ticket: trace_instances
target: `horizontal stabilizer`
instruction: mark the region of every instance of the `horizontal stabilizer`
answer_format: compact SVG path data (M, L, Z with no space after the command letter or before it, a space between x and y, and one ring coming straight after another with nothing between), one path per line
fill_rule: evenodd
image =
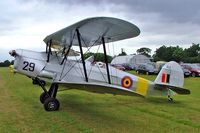
M159 84L155 84L155 89L163 91L161 90L164 90L169 89L179 94L185 95L190 94L190 90L178 87L167 85Z

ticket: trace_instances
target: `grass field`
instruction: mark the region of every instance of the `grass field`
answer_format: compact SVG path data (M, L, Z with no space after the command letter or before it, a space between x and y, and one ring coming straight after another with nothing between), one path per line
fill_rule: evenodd
M178 95L174 97L175 102L173 103L168 102L166 97L155 97L147 98L124 96L118 96L90 93L77 90L72 90L59 92L57 97L60 101L61 105L60 110L56 112L48 112L44 111L43 106L39 101L39 97L42 91L39 86L33 86L31 80L24 76L18 74L14 75L9 72L8 68L0 68L0 132L54 132L58 133L59 132L74 133L78 132L91 133L134 133L141 133L146 132L151 133L160 133L165 132L169 133L178 132L183 133L200 132L200 78L187 78L185 81L185 88L191 89L191 95L183 96ZM154 80L156 76L141 76L150 80Z

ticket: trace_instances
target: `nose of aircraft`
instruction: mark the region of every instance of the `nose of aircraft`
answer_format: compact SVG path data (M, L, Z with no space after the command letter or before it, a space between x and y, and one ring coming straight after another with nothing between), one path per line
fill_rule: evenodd
M15 50L11 50L9 53L10 55L14 57L18 55L17 54Z

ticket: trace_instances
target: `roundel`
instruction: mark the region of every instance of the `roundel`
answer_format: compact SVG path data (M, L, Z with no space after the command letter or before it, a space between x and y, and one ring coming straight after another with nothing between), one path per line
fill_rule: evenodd
M126 76L122 78L121 82L122 86L126 88L130 88L132 85L132 79L128 76Z

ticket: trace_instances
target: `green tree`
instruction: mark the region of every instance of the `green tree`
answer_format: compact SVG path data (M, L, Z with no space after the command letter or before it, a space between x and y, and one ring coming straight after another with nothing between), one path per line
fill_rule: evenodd
M141 54L147 56L147 57L151 57L151 55L150 55L152 50L148 48L144 47L141 48L136 51L138 53L136 54Z
M12 64L11 63L9 60L5 60L5 61L0 63L0 67L7 67Z
M12 66L14 64L14 60L12 60L11 63Z
M122 56L127 55L127 54L123 48L122 47L121 52L118 56Z
M192 63L200 63L200 54L199 56L193 57L185 57L183 58L183 62Z
M175 47L171 46L167 47L163 45L164 46L159 47L161 48L156 49L155 54L153 56L154 60L157 61L163 60L164 61L171 61L173 60L178 62L182 61L182 60L184 56L184 50L178 46Z
M154 61L159 61L164 60L165 62L165 52L167 49L167 47L163 45L164 46L159 47L161 48L156 49L154 56L153 54Z
M182 47L181 49L178 45L176 48L175 47L172 55L172 60L178 62L183 61L184 55L184 51Z
M105 62L104 53L94 53L91 52L84 54L84 59L86 59L91 56L93 55L94 57L94 61L98 61ZM107 55L108 62L109 64L112 60L113 59L112 56Z
M200 55L200 44L197 44L193 43L192 46L186 49L185 50L185 56L188 57L195 57L199 55Z
M127 55L126 52L123 52L118 55L118 56L122 56Z

